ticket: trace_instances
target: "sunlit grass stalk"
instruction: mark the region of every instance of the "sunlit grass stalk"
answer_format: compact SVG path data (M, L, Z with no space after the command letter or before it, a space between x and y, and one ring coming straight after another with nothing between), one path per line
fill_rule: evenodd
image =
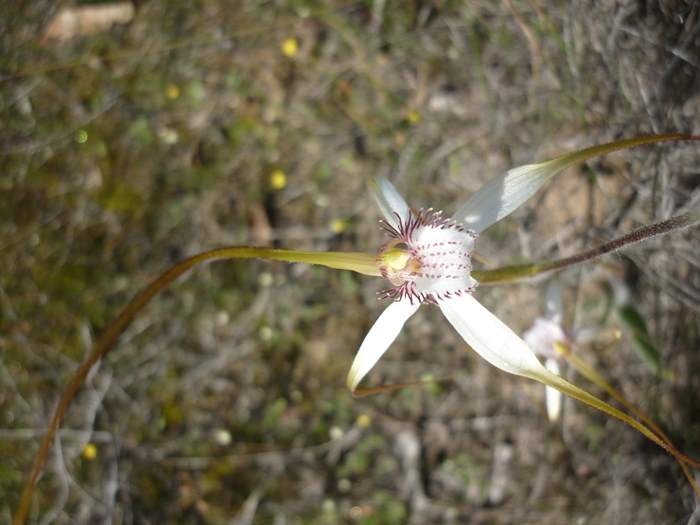
M655 430L631 417L627 414L584 390L570 383L559 376L550 372L545 369L544 373L530 376L530 378L556 389L568 396L573 398L623 422L636 430L663 449L676 459L697 496L700 497L700 488L695 482L686 464L698 467L698 462L690 458L676 449L668 440L662 432L660 436ZM652 426L658 430L657 425Z
M679 451L675 448L670 439L662 429L648 416L625 398L623 394L616 389L608 382L604 378L596 369L572 352L569 346L559 343L554 343L555 350L563 357L584 377L607 393L612 398L618 402L638 418L669 446L675 449L678 454L673 454L680 466L693 489L698 496L700 496L700 488L688 468L687 463L697 468L700 467L700 463Z
M134 298L108 327L95 345L87 358L76 371L55 408L39 448L35 456L31 471L24 485L17 511L13 520L13 525L23 525L27 519L34 489L46 462L51 445L70 405L93 366L113 348L118 338L131 323L139 312L158 294L184 273L201 263L219 260L246 259L256 258L289 262L297 262L320 265L336 269L352 270L362 274L375 276L379 275L373 255L360 253L324 252L311 252L265 248L243 247L229 247L204 252L181 261L164 272Z
M588 363L572 352L570 348L565 345L555 343L555 350L567 360L581 375L600 388L635 415L663 439L671 445L670 439L656 423L642 411L626 399L623 394L616 389L599 373ZM697 461L679 452L680 455L684 457L684 461L696 467L700 467L700 462ZM691 484L695 481L691 479Z
M556 260L525 264L506 266L492 270L472 271L472 275L482 284L500 284L530 278L594 260L604 255L618 251L631 245L654 237L667 234L680 229L690 227L700 222L700 212L689 212L657 223L642 227L634 231L594 248L575 255Z

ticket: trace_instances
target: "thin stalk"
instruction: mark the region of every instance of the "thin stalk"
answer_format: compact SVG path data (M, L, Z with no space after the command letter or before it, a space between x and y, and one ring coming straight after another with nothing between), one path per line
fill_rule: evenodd
M51 445L70 405L92 367L113 348L118 338L131 323L135 317L155 296L188 270L201 263L218 260L245 259L257 258L290 262L300 262L321 265L338 269L346 269L369 275L379 275L373 255L358 253L328 252L305 252L292 250L246 247L229 247L209 251L195 255L177 263L159 276L134 298L110 324L95 345L87 358L75 372L54 410L43 439L35 456L31 471L24 485L17 511L13 520L13 525L23 525L27 519L34 489L46 462Z
M550 261L544 261L527 264L505 266L491 270L473 271L472 275L479 283L488 284L501 284L534 277L542 274L559 270L594 260L604 255L615 252L634 244L654 237L667 234L677 230L693 226L700 222L700 212L689 212L663 221L639 228L630 233L594 248L569 257Z
M541 374L528 376L532 379L557 389L566 395L575 399L619 420L635 429L667 452L677 460L698 497L700 497L700 489L694 481L685 463L697 464L695 462L676 449L672 444L646 426L620 410L594 396L586 391L570 383L559 376L545 369Z
M625 398L623 394L616 389L609 383L605 379L595 368L573 353L568 345L554 343L554 349L561 355L582 375L591 382L602 389L623 406L638 418L671 447L675 448L670 439L666 434L652 419ZM700 495L700 488L695 481L687 467L686 463L698 468L700 467L700 463L686 455L676 449L679 454L675 457L696 494Z

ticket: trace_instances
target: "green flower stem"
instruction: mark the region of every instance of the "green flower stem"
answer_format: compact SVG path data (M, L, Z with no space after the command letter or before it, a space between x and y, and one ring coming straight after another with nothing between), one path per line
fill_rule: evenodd
M108 327L94 346L87 359L80 366L74 374L55 408L43 439L35 456L31 472L24 485L17 511L13 520L13 525L23 525L27 519L34 489L40 474L44 467L50 447L69 407L92 367L111 350L119 337L131 323L139 312L160 292L180 276L198 264L216 260L249 259L255 258L291 262L297 262L320 265L336 269L351 270L362 274L376 276L380 275L376 264L374 255L359 253L327 252L312 252L265 248L243 247L228 247L209 251L195 255L176 264L159 276L131 301Z
M669 437L665 433L654 421L643 412L626 399L623 394L613 387L594 367L572 352L571 348L567 345L560 343L554 343L554 347L557 353L566 359L581 375L600 388L622 405L633 414L670 446L673 447ZM695 467L700 467L700 463L677 450L679 456L682 456L684 460L681 465L685 462ZM691 482L695 487L693 479L689 478Z
M700 136L688 134L676 133L650 135L620 140L600 145L589 147L575 152L562 155L546 162L546 163L556 167L558 172L562 171L576 164L590 159L594 157L620 150L643 145L669 141L696 141L700 140Z
M677 460L696 493L700 498L700 491L685 463L696 465L696 462L677 450L672 444L643 424L616 408L601 400L584 390L572 384L555 374L545 369L539 373L528 377L556 389L569 396L623 422L636 430L662 448Z
M620 420L636 429L646 437L674 456L676 451L671 447L651 430L645 426L618 409L601 400L584 390L570 383L552 372L547 371L529 377L535 380L558 390L568 396L573 398L609 415Z
M693 226L700 222L700 212L689 212L658 223L642 227L630 233L594 248L569 257L550 261L545 261L527 264L506 266L492 270L472 271L472 276L481 284L501 284L531 278L549 272L559 270L593 260L606 254L614 252L633 244L653 237L670 233L677 230Z

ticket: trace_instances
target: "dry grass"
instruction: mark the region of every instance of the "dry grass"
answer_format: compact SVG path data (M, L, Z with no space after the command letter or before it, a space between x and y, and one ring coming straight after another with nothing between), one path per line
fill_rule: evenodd
M617 137L664 131L698 132L700 7L689 0L468 1L276 2L163 2L140 2L131 23L58 43L41 38L57 8L44 1L10 7L0 22L0 203L0 521L8 522L43 426L61 389L98 334L132 295L163 268L186 255L224 244L268 244L282 247L374 251L382 242L377 213L363 186L368 174L390 175L412 204L454 208L484 181L515 165ZM686 523L697 509L690 489L673 460L631 430L571 401L559 426L547 425L539 385L504 375L471 355L436 310L421 311L369 379L375 384L430 375L452 379L430 387L353 400L342 386L352 355L383 305L374 298L381 282L322 269L254 262L219 264L200 269L155 301L93 374L70 414L35 499L35 523L617 523ZM580 349L618 387L665 428L681 450L699 457L700 278L697 231L690 230L565 275L569 326L617 328L613 317L602 322L608 297L603 283L624 279L673 378L657 378L643 363L627 339ZM526 207L479 239L478 252L488 266L567 253L699 205L697 145L673 144L610 156L568 173ZM478 296L514 328L525 329L542 308L540 284L478 289ZM274 190L268 177L277 168L286 172L287 186ZM280 47L288 37L298 40L298 53L289 58ZM97 445L94 460L83 452L87 442Z

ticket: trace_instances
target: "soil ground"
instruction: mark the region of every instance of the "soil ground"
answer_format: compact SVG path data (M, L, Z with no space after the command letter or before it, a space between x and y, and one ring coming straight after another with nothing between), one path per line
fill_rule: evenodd
M565 0L139 1L72 21L94 2L5 2L0 32L0 522L9 522L42 431L64 385L108 323L137 291L173 262L205 249L234 244L321 250L376 251L385 240L365 184L369 175L388 175L412 205L454 210L485 181L512 167L617 138L673 131L700 133L700 4L691 0ZM370 386L433 377L444 381L354 400L344 387L347 369L364 335L386 304L375 297L383 282L349 273L274 262L212 263L179 280L152 303L93 372L71 410L35 496L31 523L198 524L659 524L698 523L700 516L692 491L675 460L631 429L574 401L566 402L559 423L547 422L541 385L500 373L469 350L435 308L422 308L367 380ZM700 235L689 229L562 274L567 330L596 336L576 351L664 428L681 451L700 457ZM520 210L477 240L475 266L483 268L565 255L700 205L700 149L697 144L675 143L613 154L567 172ZM476 296L517 331L523 332L543 310L544 282L478 288ZM660 374L647 365L630 333L610 309L612 286L625 287L659 357ZM567 378L605 396L565 366Z

